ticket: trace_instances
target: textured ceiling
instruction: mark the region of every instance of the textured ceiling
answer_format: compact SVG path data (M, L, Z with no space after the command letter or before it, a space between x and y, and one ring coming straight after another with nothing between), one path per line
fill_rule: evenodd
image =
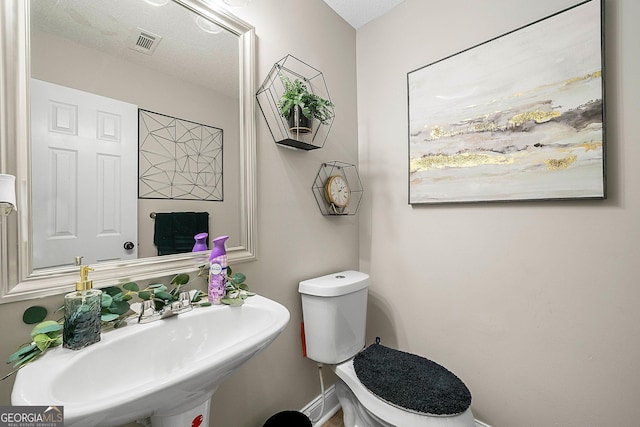
M356 29L376 18L384 14L405 0L323 0L346 21Z
M55 35L103 52L208 88L234 98L238 98L239 88L238 68L239 60L239 44L237 36L226 31L216 34L204 32L198 25L197 16L187 9L172 2L156 8L141 0L30 0L31 30ZM152 56L133 49L142 30L162 37Z

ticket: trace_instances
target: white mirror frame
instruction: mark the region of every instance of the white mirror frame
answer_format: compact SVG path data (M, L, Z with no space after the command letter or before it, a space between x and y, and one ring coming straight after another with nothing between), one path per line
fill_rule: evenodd
M31 264L30 189L30 130L29 80L30 76L29 31L29 3L23 0L0 0L0 57L2 61L0 68L0 172L16 175L18 210L7 217L0 217L0 303L10 302L59 294L73 290L73 285L77 280L77 272L68 269L54 270L33 273ZM240 246L228 248L228 263L236 263L255 260L257 247L255 149L255 109L254 105L255 81L255 29L218 6L207 3L203 0L172 0L195 12L211 19L240 37L240 109L242 114L240 134L241 148L241 227ZM125 280L146 280L174 274L193 271L204 262L201 255L189 253L118 262L101 263L96 265L92 277L96 287L112 285Z

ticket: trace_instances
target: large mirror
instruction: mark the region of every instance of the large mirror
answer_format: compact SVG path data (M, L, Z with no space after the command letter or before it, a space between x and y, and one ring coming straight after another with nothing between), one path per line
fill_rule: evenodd
M126 278L138 280L190 270L206 259L206 252L192 253L184 246L193 244L193 233L207 232L209 236L230 235L227 245L230 263L255 259L254 99L253 29L210 1L193 0L10 0L2 4L4 38L13 42L3 45L3 86L16 88L2 97L3 106L13 106L17 115L2 114L9 131L2 134L3 158L0 170L18 175L18 213L2 222L3 302L60 292L76 280L75 256L96 268L94 279L98 286Z

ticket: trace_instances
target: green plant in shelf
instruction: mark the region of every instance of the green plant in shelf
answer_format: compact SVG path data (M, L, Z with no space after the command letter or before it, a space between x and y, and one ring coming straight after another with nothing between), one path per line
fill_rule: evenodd
M280 115L285 118L289 118L296 106L300 108L304 116L311 120L315 118L323 124L327 124L329 120L333 117L333 110L334 104L330 101L323 98L309 91L306 84L298 79L292 81L287 76L279 75L284 87L284 91L278 103L278 107Z

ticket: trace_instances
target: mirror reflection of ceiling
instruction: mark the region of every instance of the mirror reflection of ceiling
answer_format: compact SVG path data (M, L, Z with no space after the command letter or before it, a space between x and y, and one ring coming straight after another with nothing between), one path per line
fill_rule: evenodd
M205 20L186 8L171 1L162 6L154 6L143 0L30 0L31 25L50 33L73 40L86 46L174 76L236 99L239 95L239 61L238 36L226 30L217 32L220 28L212 22ZM152 54L140 52L139 44L152 49L141 49L147 51L153 50ZM162 37L154 41L145 35Z

